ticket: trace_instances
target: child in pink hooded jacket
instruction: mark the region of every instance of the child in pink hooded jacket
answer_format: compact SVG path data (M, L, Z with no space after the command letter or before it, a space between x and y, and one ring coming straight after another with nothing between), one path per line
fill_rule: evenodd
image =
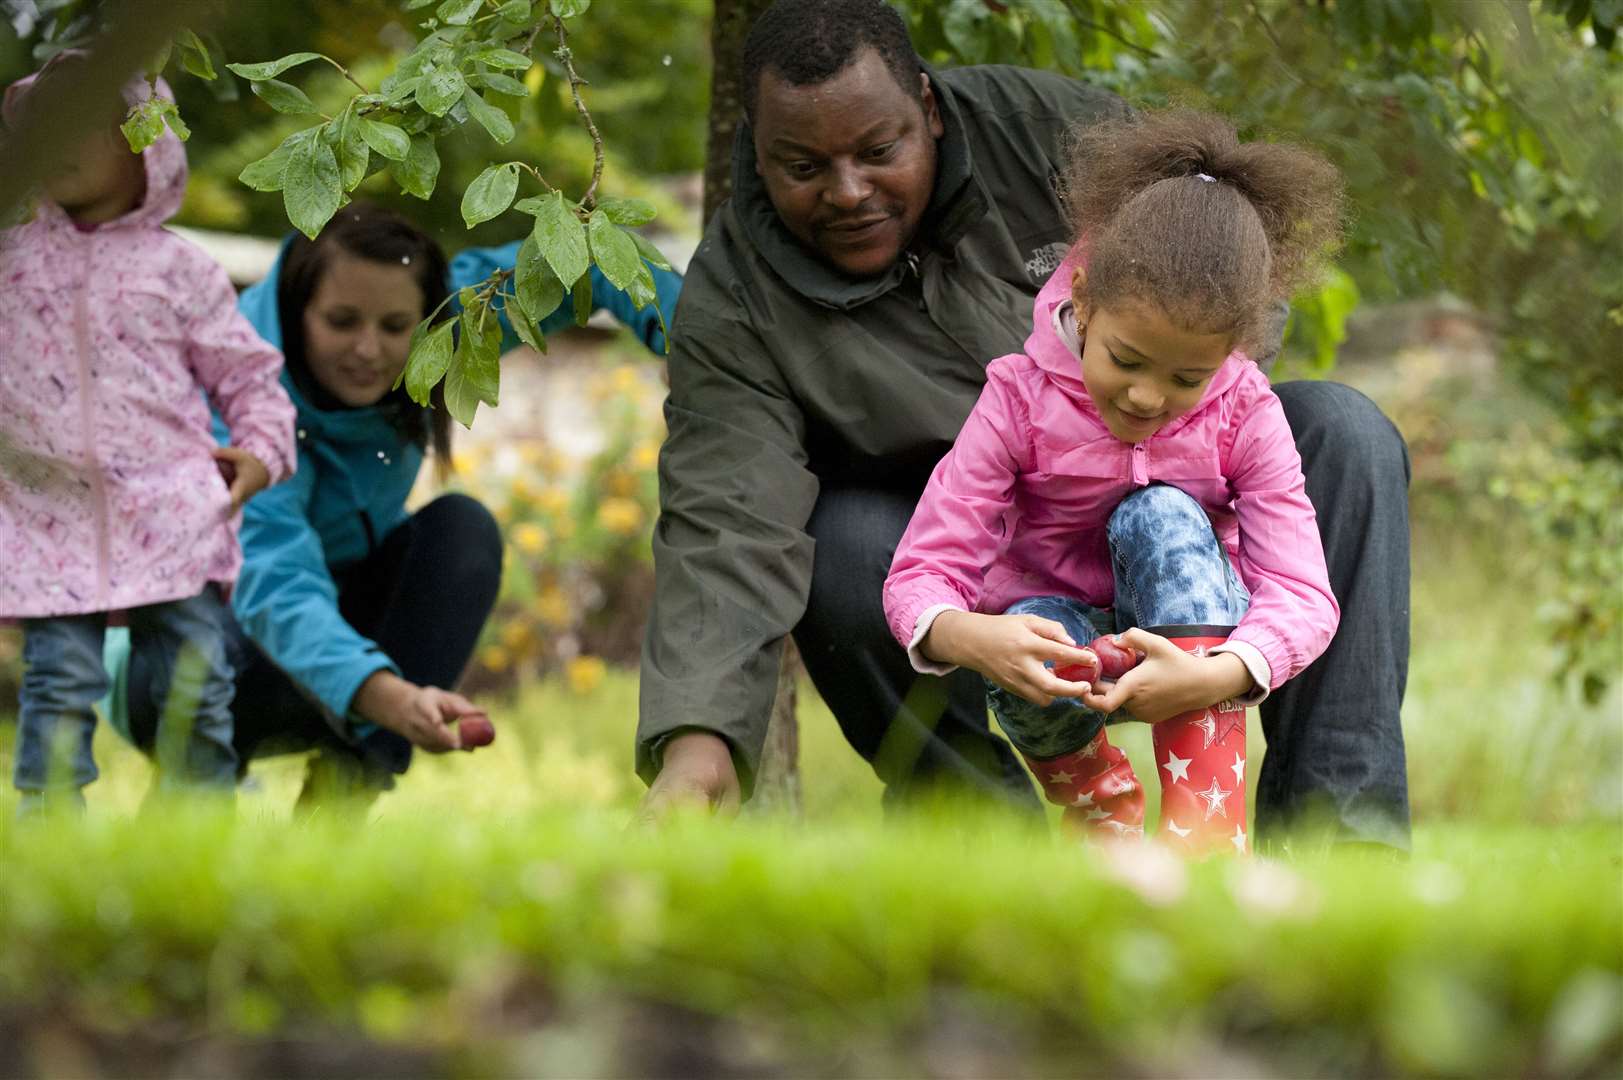
M187 173L184 149L172 131L136 156L123 141L117 121L155 89L139 79L125 88L122 102L51 171L31 221L0 234L0 506L0 618L23 620L25 664L14 778L25 814L57 801L81 804L80 790L98 775L91 753L95 703L107 690L100 649L108 612L127 611L134 649L151 650L172 688L159 762L162 784L184 781L230 791L238 769L231 738L232 676L222 642L223 596L242 564L233 515L254 491L289 476L294 466L293 406L277 380L283 362L240 315L226 274L203 253L162 227L182 202ZM4 118L16 124L38 79L70 78L81 57L67 53L5 91ZM210 432L211 403L231 428L233 447L218 449Z
M1105 737L1106 722L1134 719L1151 723L1162 792L1161 832L1196 851L1245 850L1245 710L1311 663L1328 646L1339 617L1293 437L1266 377L1243 351L1339 238L1341 184L1335 168L1310 151L1282 144L1240 143L1226 120L1205 113L1168 112L1094 126L1080 135L1065 184L1082 241L1040 292L1025 352L992 361L984 391L950 452L939 463L896 553L883 596L892 631L922 673L967 666L984 674L1000 724L1070 824L1106 835L1143 832L1144 793L1124 755ZM1142 661L1112 682L1104 680L1090 642L1109 632Z

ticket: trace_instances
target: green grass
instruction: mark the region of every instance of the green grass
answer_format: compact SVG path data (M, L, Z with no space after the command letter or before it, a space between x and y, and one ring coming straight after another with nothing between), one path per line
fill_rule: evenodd
M549 680L489 703L501 729L497 744L479 753L420 758L399 787L362 816L336 809L293 820L302 759L262 761L232 814L180 804L144 804L148 765L104 730L86 819L15 827L10 795L0 797L0 1075L170 1073L556 1075L727 1073L1216 1075L1614 1075L1623 1041L1623 737L1619 698L1585 708L1545 679L1548 659L1522 652L1537 574L1516 575L1520 555L1441 529L1417 539L1413 664L1405 716L1417 837L1411 862L1316 850L1289 860L1180 864L1147 849L1083 850L1013 823L941 814L884 820L878 786L809 689L801 695L805 820L687 821L659 834L627 829L642 789L628 768L636 677L616 671L586 695ZM1148 732L1126 728L1122 740L1148 779ZM0 736L0 768L9 772L9 737Z

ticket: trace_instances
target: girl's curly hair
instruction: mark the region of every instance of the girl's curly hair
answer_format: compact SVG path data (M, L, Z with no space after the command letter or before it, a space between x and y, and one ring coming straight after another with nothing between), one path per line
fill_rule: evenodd
M1314 280L1341 242L1345 196L1339 170L1315 150L1283 142L1241 142L1230 122L1217 115L1182 109L1148 112L1080 127L1072 131L1070 158L1062 185L1076 236L1087 252L1086 301L1095 307L1136 300L1154 302L1178 325L1198 332L1232 333L1237 345L1253 345L1272 308Z

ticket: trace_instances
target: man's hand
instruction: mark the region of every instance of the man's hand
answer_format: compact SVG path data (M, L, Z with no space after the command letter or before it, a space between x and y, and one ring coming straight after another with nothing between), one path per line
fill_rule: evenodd
M737 813L741 802L740 785L728 744L720 737L708 731L688 731L672 737L664 746L661 770L643 800L638 815L639 821L647 825L661 822L684 808L704 808L729 816Z
M1245 694L1254 687L1254 681L1241 658L1229 653L1200 657L1184 651L1167 638L1133 627L1119 636L1123 645L1145 653L1143 661L1101 692L1090 691L1081 697L1086 706L1109 715L1123 708L1140 722L1153 723Z
M231 498L229 514L236 514L252 496L269 485L270 475L267 467L255 455L236 447L227 446L216 448L212 453L223 478L228 485Z
M402 736L414 745L432 753L441 753L462 748L457 722L465 717L488 718L485 712L457 693L430 686L418 686L384 669L367 677L354 697L353 708L365 719Z
M1060 623L1029 614L991 615L960 611L944 611L936 617L921 644L922 650L931 659L971 668L998 685L1044 708L1058 697L1079 697L1091 688L1087 681L1073 682L1059 678L1044 662L1051 661L1055 666L1074 665L1097 666L1097 659L1093 651L1078 646Z

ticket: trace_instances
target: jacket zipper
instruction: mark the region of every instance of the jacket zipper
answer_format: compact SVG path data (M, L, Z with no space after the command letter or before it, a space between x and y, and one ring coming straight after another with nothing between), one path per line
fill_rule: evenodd
M106 483L96 449L94 395L88 305L88 291L93 271L89 260L94 245L87 242L82 267L82 277L74 298L74 335L78 357L81 423L87 472L91 489L91 499L96 541L96 610L105 611L111 607L110 586L110 543Z
M919 256L914 252L910 250L903 253L904 260L908 270L915 280L919 283L920 291L918 302L918 311L927 313L928 309L923 292L922 275Z
M1132 445L1131 460L1131 477L1134 484L1141 487L1148 485L1149 481L1147 466L1147 452L1145 446L1141 443L1136 443Z

